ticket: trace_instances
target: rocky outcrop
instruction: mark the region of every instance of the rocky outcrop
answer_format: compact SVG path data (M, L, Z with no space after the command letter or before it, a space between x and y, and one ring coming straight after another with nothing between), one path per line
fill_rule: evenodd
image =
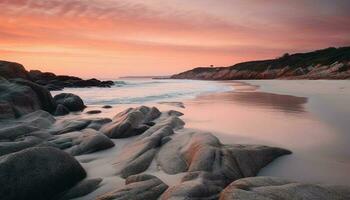
M292 200L296 199L301 200L345 200L350 199L350 188L341 186L320 185L312 184L306 184L294 182L274 177L252 177L250 178L246 178L235 181L222 191L220 196L220 200L273 200L277 199L282 200Z
M155 156L160 147L168 141L169 137L174 133L173 129L179 128L183 126L184 122L176 116L171 116L173 117L163 119L150 128L137 138L121 151L120 155L118 158L118 163L114 166L117 168L117 172L120 176L125 178L131 175L137 174L145 171L149 167Z
M138 200L157 200L160 195L168 188L168 186L155 176L145 174L141 174L139 175L129 176L126 180L126 185L124 188L114 191L108 193L97 198L99 200L125 200L129 199Z
M79 163L70 155L54 148L31 148L5 156L0 158L0 195L3 200L26 199L31 199L44 200L51 199L74 185L85 177L86 173Z
M72 76L58 75L53 74L55 73L46 72L42 72L38 70L34 70L26 71L23 65L14 62L4 61L0 61L0 77L7 79L14 79L19 78L30 81L43 86L49 90L61 90L65 87L110 87L114 85L114 81L103 81L96 79L92 79L84 80L80 78Z
M0 60L0 76L6 79L11 79L18 78L27 79L29 78L28 73L22 65L18 63L13 62L3 61Z
M160 113L158 109L154 107L150 108L148 107L142 106L134 109L130 108L120 113L114 117L112 123L106 125L106 126L102 127L101 131L111 138L124 138L139 135L146 131L150 127L149 122L159 117Z
M70 111L82 111L87 106L85 106L83 101L79 96L69 93L62 93L57 95L53 98L57 105L62 105Z
M287 150L271 147L255 145L222 145L216 137L208 133L192 133L188 134L175 134L170 141L165 144L158 153L157 162L161 169L170 174L177 174L183 172L189 172L182 180L181 183L175 186L171 187L162 195L162 199L201 199L217 199L222 189L227 185L233 181L245 177L256 176L260 169L264 167L278 157L292 153Z
M233 80L256 79L350 79L350 47L343 47L341 48L330 48L307 53L300 53L291 55L286 54L279 58L271 60L255 61L241 63L228 67L201 67L197 68L171 76L171 78L178 79L193 79L216 80Z
M35 111L41 109L50 112L54 111L55 105L51 96L49 92L44 88L38 85L28 81L18 79L18 80L9 81L2 79L0 82L0 110L3 112L0 112L0 119L4 119L17 118L24 115Z

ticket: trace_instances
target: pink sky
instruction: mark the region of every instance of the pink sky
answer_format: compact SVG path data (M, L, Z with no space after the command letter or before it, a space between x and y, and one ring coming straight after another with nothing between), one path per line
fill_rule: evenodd
M228 0L154 0L150 1L130 0L0 0L1 13L0 20L0 59L19 62L25 65L27 69L37 69L63 74L75 75L84 77L113 78L128 75L166 75L179 72L199 66L227 66L238 62L259 59L274 58L286 52L301 52L334 46L350 46L350 1L346 0Z

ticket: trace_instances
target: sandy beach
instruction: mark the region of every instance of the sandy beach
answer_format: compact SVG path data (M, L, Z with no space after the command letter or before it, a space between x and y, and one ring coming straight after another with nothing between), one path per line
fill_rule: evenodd
M307 81L275 80L265 81L223 81L218 84L233 87L233 91L211 93L202 95L179 102L160 102L144 103L148 106L156 106L162 111L174 109L185 114L181 118L186 124L187 131L192 130L211 133L218 137L224 144L260 144L280 147L290 149L294 154L279 158L273 163L263 169L258 175L263 176L274 176L286 178L292 180L310 183L335 184L350 185L350 175L348 171L350 164L348 144L350 140L347 132L350 115L350 111L346 104L350 99L350 81ZM103 109L101 113L93 116L111 118L117 113L129 107L136 107L140 104L119 104L110 109ZM169 185L178 183L180 176L171 176L158 172L155 164L146 172L156 174ZM99 168L92 167L88 164L84 164L92 177L103 175L107 171L100 169L102 165L97 161ZM107 150L112 155L131 139L113 141L118 145L113 149ZM64 116L63 119L81 117L88 118L92 116L85 114L74 115ZM85 111L100 109L102 105L90 105ZM100 157L108 161L108 153L103 153ZM82 161L87 156L82 156Z

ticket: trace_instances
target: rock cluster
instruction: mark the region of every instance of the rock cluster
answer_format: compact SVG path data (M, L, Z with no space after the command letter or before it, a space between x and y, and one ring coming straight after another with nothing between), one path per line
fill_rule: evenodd
M0 61L0 77L7 79L12 79L19 78L30 81L43 86L49 90L61 90L66 87L111 87L115 83L112 81L101 81L97 79L93 78L93 79L84 80L80 78L72 76L60 75L55 75L54 73L46 72L42 72L38 70L34 70L26 71L22 64L6 61Z
M0 78L0 119L9 119L18 118L22 116L38 110L43 110L58 116L68 114L69 112L80 111L86 107L80 97L73 94L66 93L58 94L53 98L50 93L47 89L37 84L27 80L21 79L13 79L9 80Z

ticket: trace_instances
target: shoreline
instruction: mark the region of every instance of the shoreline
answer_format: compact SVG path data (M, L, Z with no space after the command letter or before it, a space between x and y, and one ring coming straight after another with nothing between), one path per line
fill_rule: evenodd
M296 153L294 147L281 143L282 139L256 128L265 124L248 121L250 115L256 117L260 114L280 117L287 116L297 119L306 114L303 105L307 102L307 98L288 95L275 94L258 91L258 87L235 82L236 90L202 95L182 102L150 103L143 106L136 104L115 105L107 107L103 105L87 106L79 96L67 93L53 96L43 87L27 81L14 81L0 80L3 88L17 89L6 94L8 103L15 108L20 107L24 112L19 116L14 115L12 119L0 120L0 151L2 155L0 163L0 181L9 186L1 189L10 191L11 199L31 198L38 199L56 198L61 200L72 199L115 199L122 198L139 200L146 199L155 200L159 198L163 200L175 198L184 199L190 196L196 199L206 198L230 200L232 195L240 195L240 190L251 192L248 188L264 183L264 188L279 185L291 194L294 188L289 188L290 183L300 184L300 188L313 193L317 187L317 194L321 194L325 198L335 195L342 199L350 195L350 189L344 186L308 185L293 182L275 174L268 174L276 177L254 177L268 168L270 163L288 159L294 155L289 149ZM66 116L54 116L42 110L46 99L51 99L52 113L58 114L59 106L69 110ZM10 101L13 99L32 100L31 104L20 104L21 101ZM15 91L24 89L32 96L23 96ZM38 191L52 190L44 197L40 196ZM252 131L245 132L243 128L254 128L259 133ZM4 171L12 174L5 177ZM249 185L241 188L243 182ZM300 197L308 194L301 192ZM247 122L246 126L239 119ZM19 181L23 176L25 181ZM331 179L327 184L333 184ZM281 170L288 170L287 166ZM91 88L93 94L95 88ZM51 184L40 184L46 182Z
M349 153L346 143L349 139L341 139L348 129L346 121L350 113L346 108L341 106L346 104L350 98L349 91L340 96L336 85L339 81L334 81L334 86L324 87L329 81L306 81L315 85L305 86L310 88L304 93L300 93L298 81L285 80L284 84L281 80L261 81L234 81L233 85L236 89L223 95L216 94L197 97L198 100L189 101L189 105L185 101L186 109L190 109L192 104L198 114L188 117L188 126L212 132L221 139L225 141L236 141L245 142L250 144L255 143L287 147L295 153L290 156L281 158L261 171L260 175L277 176L304 182L317 183L327 183L350 185L347 170L350 166ZM271 124L270 131L261 129L261 137L256 129L242 125L248 121L256 126L262 123L253 119L259 117L266 123ZM227 113L238 111L237 115L242 114L244 119L240 119L231 114L221 116L220 112L215 112L215 109L225 109L221 107L225 107ZM350 86L349 81L341 81L340 92ZM329 94L324 92L329 90L333 88L332 98L325 98ZM205 117L204 113L210 111L216 118ZM206 104L213 109L208 109L204 106L196 107L196 103ZM215 106L215 102L219 99L224 106ZM203 116L202 124L194 122L200 118L197 116ZM316 91L311 89L318 85L318 94L312 94ZM241 106L231 105L228 101L233 101ZM225 118L232 118L232 122L226 122ZM227 85L232 81L221 81ZM232 124L237 120L238 127ZM328 119L337 119L337 123ZM267 103L275 101L272 106ZM344 112L340 112L338 107L342 108ZM239 96L242 92L248 95ZM279 123L285 125L276 127ZM249 98L257 99L252 102ZM291 122L289 124L280 119ZM308 83L299 83L303 86ZM206 110L200 113L199 109ZM334 113L333 108L339 111ZM250 112L251 107L256 108ZM331 103L336 101L338 105ZM185 116L189 114L184 111ZM267 114L272 111L272 115ZM315 143L313 138L317 138ZM264 119L271 118L271 120Z

